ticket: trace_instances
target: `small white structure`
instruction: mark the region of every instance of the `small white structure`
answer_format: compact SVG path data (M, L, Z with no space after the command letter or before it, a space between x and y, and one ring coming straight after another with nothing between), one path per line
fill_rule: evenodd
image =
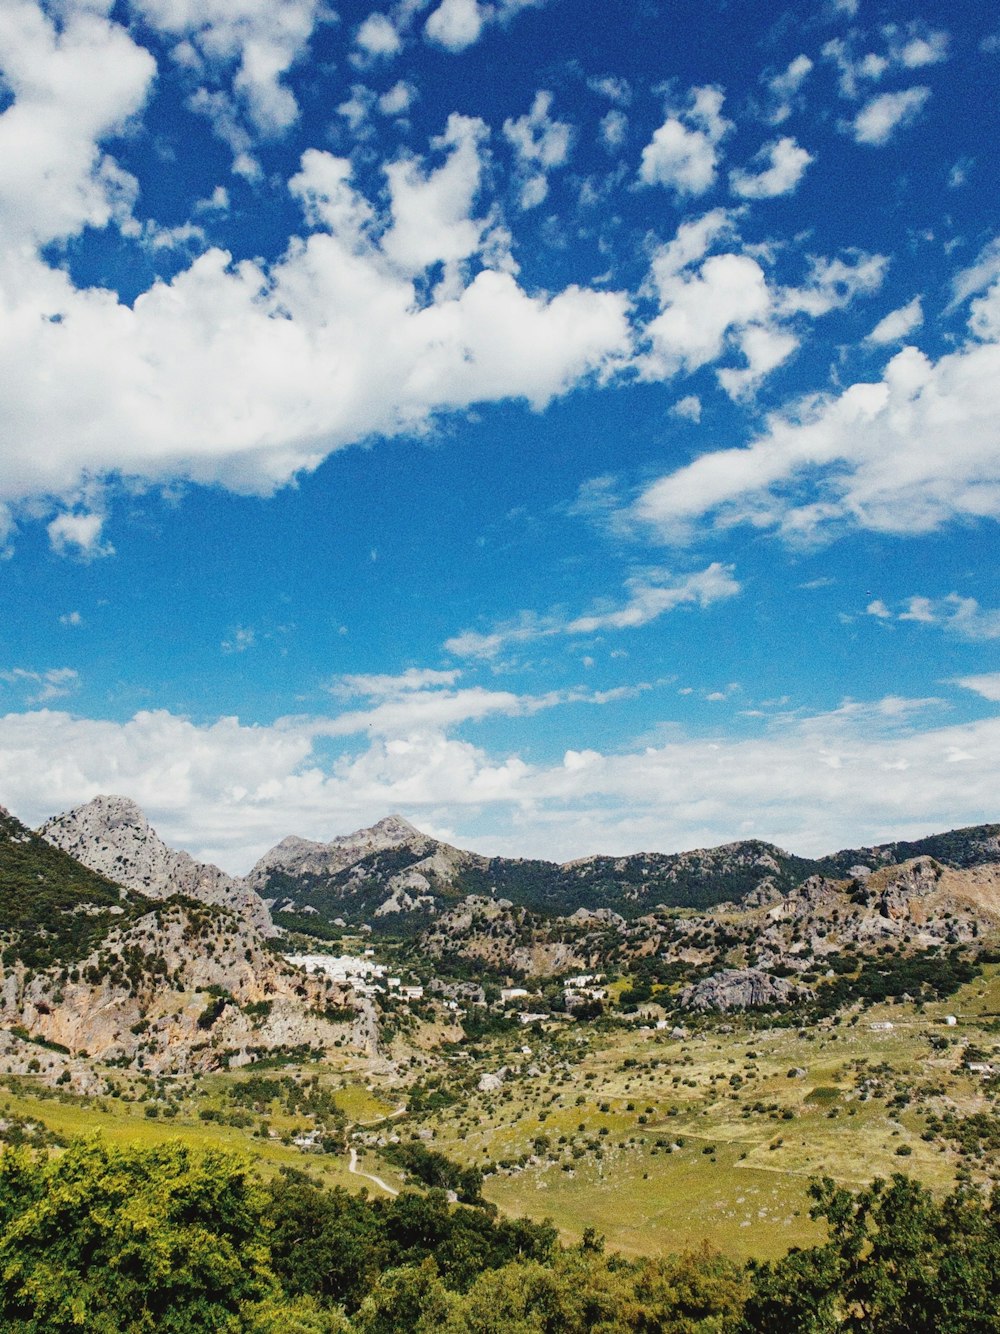
M957 1017L953 1015L946 1015L944 1021L946 1026L953 1027L957 1025Z
M869 1027L871 1031L892 1031L895 1025L890 1021L878 1021L870 1024Z
M422 985L405 985L400 988L400 993L403 998L410 1001L423 999L424 993L424 989Z
M530 994L527 989L520 987L501 988L500 997L501 1001L506 1002L511 1000L525 998Z

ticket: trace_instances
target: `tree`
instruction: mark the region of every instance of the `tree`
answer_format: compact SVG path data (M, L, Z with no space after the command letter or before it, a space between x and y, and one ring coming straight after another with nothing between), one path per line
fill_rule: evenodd
M53 1334L70 1330L92 1334L183 1334L244 1328L242 1313L279 1292L261 1229L262 1195L246 1164L228 1154L191 1151L177 1142L149 1149L113 1148L97 1139L73 1142L64 1155L51 1160L22 1149L9 1150L0 1161L0 1326L18 1334Z

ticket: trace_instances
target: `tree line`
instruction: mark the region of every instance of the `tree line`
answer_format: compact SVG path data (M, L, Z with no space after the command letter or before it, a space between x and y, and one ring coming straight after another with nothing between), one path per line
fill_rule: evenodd
M499 1218L491 1208L450 1205L443 1190L405 1191L392 1200L324 1188L300 1171L288 1171L264 1183L249 1163L229 1154L174 1144L113 1147L97 1138L72 1142L57 1158L26 1147L10 1147L0 1159L0 1328L15 1334L147 1334L560 1334L994 1334L1000 1332L1000 1199L962 1188L941 1199L901 1173L854 1193L825 1180L812 1183L813 1215L826 1223L826 1241L771 1262L741 1265L713 1251L632 1260L606 1251L590 1230L578 1245L563 1246L551 1224Z

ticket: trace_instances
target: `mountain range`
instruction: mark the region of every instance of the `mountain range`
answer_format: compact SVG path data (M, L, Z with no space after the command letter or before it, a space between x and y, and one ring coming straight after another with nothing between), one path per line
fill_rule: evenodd
M705 909L726 902L740 903L752 896L784 896L810 877L847 878L925 856L956 869L1000 861L1000 825L990 823L917 839L843 850L820 858L804 858L757 839L679 853L642 852L620 857L594 855L559 864L540 860L492 857L465 851L428 836L397 814L325 843L289 836L264 855L242 880L166 847L137 805L123 796L102 796L44 823L38 834L93 871L152 899L178 893L233 911L267 935L273 932L272 912L282 925L308 929L311 922L408 932L471 895L504 900L546 916L561 917L580 909L610 909L630 920L657 906Z
M179 1074L347 1045L375 1057L379 1039L376 1006L349 985L302 969L282 953L281 938L291 930L324 938L364 928L398 940L398 962L443 995L477 977L532 979L541 988L573 972L611 968L638 979L632 997L695 1009L835 1001L842 991L823 982L849 972L860 988L884 985L865 962L888 953L901 960L939 955L931 971L899 972L907 989L952 982L1000 928L1000 825L987 825L807 859L754 839L691 852L588 857L567 863L484 857L430 838L397 815L326 843L286 837L241 879L166 847L135 802L103 795L31 831L0 807L0 1071L39 1074L86 1092L102 1079L88 1061Z

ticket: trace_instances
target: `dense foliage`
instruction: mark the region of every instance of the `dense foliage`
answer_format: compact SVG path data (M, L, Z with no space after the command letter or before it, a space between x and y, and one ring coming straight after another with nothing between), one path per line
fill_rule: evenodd
M1000 1327L1000 1202L963 1190L937 1202L925 1188L900 1174L854 1194L825 1181L813 1185L814 1216L827 1222L828 1241L771 1263L740 1266L711 1251L633 1261L609 1253L591 1232L576 1247L562 1248L549 1225L494 1218L488 1209L449 1205L442 1190L377 1199L319 1187L301 1172L287 1172L265 1186L234 1156L171 1146L113 1149L98 1141L76 1141L58 1158L14 1147L0 1157L0 1327L17 1334L87 1330L87 1334L222 1334L574 1334L907 1334L996 1334Z

